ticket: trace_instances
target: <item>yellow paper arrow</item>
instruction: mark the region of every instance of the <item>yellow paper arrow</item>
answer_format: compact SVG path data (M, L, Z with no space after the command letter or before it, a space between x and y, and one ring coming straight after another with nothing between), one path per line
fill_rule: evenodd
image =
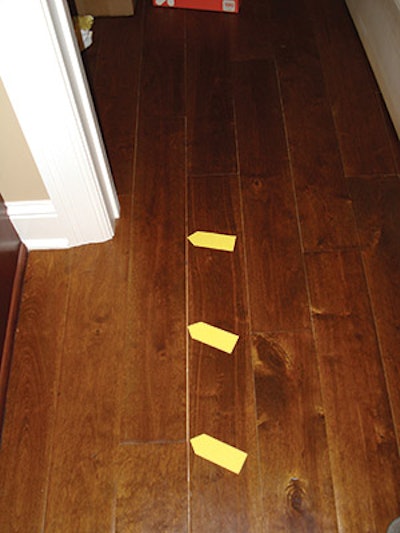
M225 251L233 252L235 247L236 237L235 235L230 235L210 232L200 231L196 231L187 238L195 247L200 247L213 249Z
M202 434L195 437L190 440L193 450L195 454L236 474L239 474L247 458L248 454L234 447L206 434Z
M235 334L203 322L198 322L188 326L189 333L191 338L225 352L230 354L232 353L239 338L239 336Z

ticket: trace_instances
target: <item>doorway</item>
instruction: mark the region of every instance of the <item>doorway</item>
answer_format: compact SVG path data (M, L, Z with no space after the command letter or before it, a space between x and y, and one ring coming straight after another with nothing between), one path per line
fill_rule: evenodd
M119 205L109 165L81 58L75 37L68 5L65 1L41 0L37 2L4 0L0 25L0 70L3 82L34 159L51 200L44 213L33 213L31 222L16 228L29 249L63 248L107 240L113 237L115 221L119 215ZM18 21L18 33L13 25L10 21Z

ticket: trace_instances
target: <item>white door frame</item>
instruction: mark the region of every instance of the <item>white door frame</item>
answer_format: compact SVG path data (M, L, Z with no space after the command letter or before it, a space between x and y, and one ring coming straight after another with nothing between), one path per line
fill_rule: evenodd
M10 217L22 239L30 249L51 248L63 248L107 240L113 237L115 220L119 215L119 204L93 104L77 44L66 0L0 0L0 74L16 115L51 200L44 202L43 214L38 213L38 202L34 204L32 217L17 205L15 213L10 205Z

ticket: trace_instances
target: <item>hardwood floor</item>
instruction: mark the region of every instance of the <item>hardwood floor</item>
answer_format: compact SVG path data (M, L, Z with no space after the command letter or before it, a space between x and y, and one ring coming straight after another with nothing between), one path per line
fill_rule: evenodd
M400 146L343 0L243 0L240 15L154 8L142 0L134 17L95 20L93 45L83 55L123 211L113 241L64 251L30 253L10 379L0 461L0 533L48 533L157 532L230 533L299 532L382 533L400 513L400 359L398 347L400 340ZM250 454L239 476L197 457L188 440L203 431ZM200 320L239 334L239 341L231 356L188 338L187 325ZM234 253L192 247L185 237L198 229L238 235Z

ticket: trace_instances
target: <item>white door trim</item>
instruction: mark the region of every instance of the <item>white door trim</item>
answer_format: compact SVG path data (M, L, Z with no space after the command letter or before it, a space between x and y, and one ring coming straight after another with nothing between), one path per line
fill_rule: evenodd
M64 0L0 0L1 13L0 24L0 74L16 115L47 190L58 220L58 242L65 242L67 247L107 240L113 236L115 219L119 216L119 205L86 78L67 6ZM30 242L36 241L43 243L42 235L29 235Z

